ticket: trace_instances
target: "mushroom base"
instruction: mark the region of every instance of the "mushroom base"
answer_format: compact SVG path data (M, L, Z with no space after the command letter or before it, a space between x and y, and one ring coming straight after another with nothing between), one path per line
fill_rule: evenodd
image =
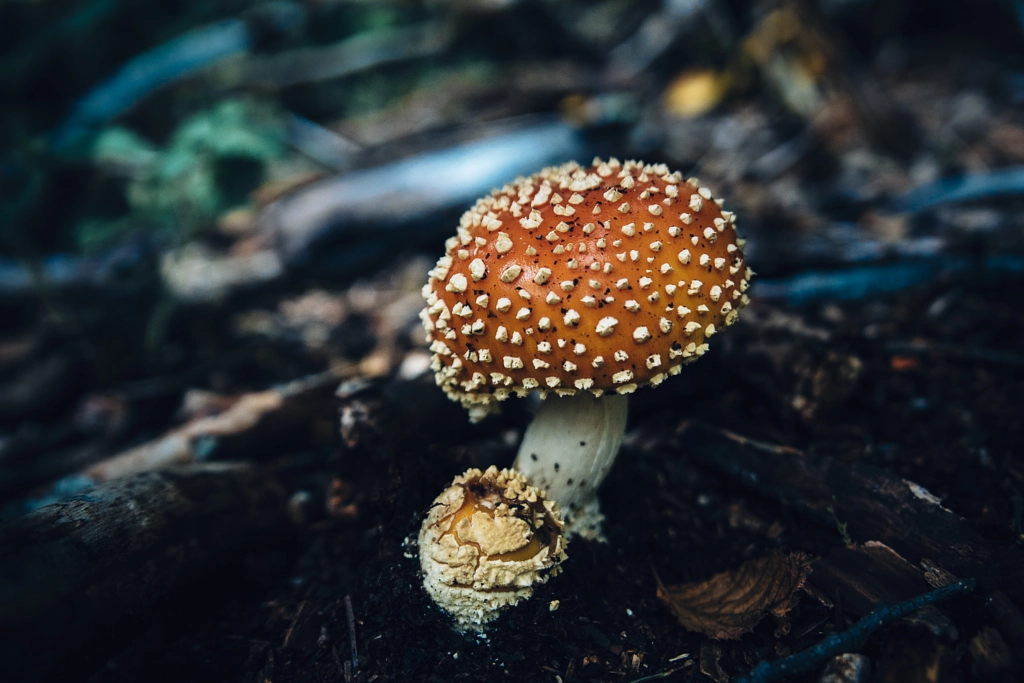
M427 576L424 580L424 587L435 602L456 619L457 630L464 632L483 632L485 625L496 619L504 608L512 606L531 597L534 589L529 587L507 590L492 590L486 593L475 588L450 584L435 576Z
M513 467L524 475L531 484L545 491L549 500L557 502L567 520L570 532L584 536L599 536L600 516L596 506L596 492L612 467L622 442L627 420L628 398L622 395L612 394L597 398L583 393L572 396L549 396L526 431Z

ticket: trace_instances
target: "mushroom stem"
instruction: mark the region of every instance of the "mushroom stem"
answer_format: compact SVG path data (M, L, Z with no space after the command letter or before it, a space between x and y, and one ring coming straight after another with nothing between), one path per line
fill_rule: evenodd
M573 396L549 396L526 431L514 465L531 484L545 490L549 499L556 501L569 521L578 523L590 511L596 512L596 491L610 470L621 445L626 425L628 400L624 395L612 394L597 398L588 393L581 392Z

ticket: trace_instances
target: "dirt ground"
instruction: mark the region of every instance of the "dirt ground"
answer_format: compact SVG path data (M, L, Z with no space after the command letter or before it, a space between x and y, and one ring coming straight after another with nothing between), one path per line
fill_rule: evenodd
M700 580L777 549L825 557L845 544L838 524L819 524L689 460L684 422L696 421L841 462L877 464L923 486L990 540L1008 546L1020 544L1024 472L1016 455L1024 428L1019 407L1024 399L1020 345L1024 321L1013 299L1020 282L972 274L871 301L795 308L756 303L713 352L661 387L634 395L626 445L600 495L608 543L571 542L564 573L538 590L532 599L505 614L481 637L457 634L421 588L414 539L426 507L453 475L470 466L508 465L527 416L523 406L510 405L503 415L475 426L427 380L370 383L341 400L341 408L359 416L348 424L349 445L336 452L336 478L328 516L311 524L295 541L300 550L295 562L282 552L247 558L221 589L232 595L223 608L198 620L176 605L130 648L91 678L92 683L147 680L342 681L352 653L344 599L351 597L358 657L354 681L635 681L652 675L680 681L725 680L747 672L758 660L798 652L858 617L833 603L813 572L796 610L784 619L768 618L742 640L715 642L684 630L656 595L656 573L666 584ZM896 622L871 638L862 651L870 658L878 681L948 681L1015 680L1012 670L985 671L968 643L987 623L980 595L945 604L927 618ZM892 345L894 340L913 342L917 351ZM878 539L853 537L855 545Z

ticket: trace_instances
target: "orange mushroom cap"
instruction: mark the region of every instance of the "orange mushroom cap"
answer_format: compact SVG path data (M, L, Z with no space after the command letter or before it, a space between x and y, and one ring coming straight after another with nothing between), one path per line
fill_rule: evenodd
M748 299L746 293L752 273L747 267L733 217L695 177L685 180L662 165L612 159L585 167L575 163L552 167L493 191L462 216L457 236L450 238L423 291L428 304L421 314L432 352L436 380L449 396L480 416L513 393L521 396L532 390L568 395L581 391L630 393L640 386L658 384L707 351L709 338L721 327L731 325Z

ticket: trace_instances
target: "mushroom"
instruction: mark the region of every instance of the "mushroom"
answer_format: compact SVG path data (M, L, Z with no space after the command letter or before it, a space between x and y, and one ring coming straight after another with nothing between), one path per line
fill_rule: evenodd
M436 380L452 400L462 402L475 422L493 410L506 398L535 391L546 400L526 432L514 466L560 505L575 532L595 531L600 520L595 493L611 467L622 440L627 414L627 396L641 386L656 386L707 351L709 340L719 329L733 324L748 298L746 293L752 274L743 257L744 241L736 236L734 218L696 177L685 180L662 165L612 159L585 167L575 163L549 168L493 191L462 216L456 236L450 238L423 291L427 304L421 315L431 349Z
M437 604L452 615L461 630L481 630L482 626L497 617L501 609L530 597L534 588L558 572L558 565L566 558L564 528L557 505L546 499L543 492L527 483L522 475L512 470L499 470L493 466L484 472L473 468L459 476L434 502L421 528L418 541L425 588Z

